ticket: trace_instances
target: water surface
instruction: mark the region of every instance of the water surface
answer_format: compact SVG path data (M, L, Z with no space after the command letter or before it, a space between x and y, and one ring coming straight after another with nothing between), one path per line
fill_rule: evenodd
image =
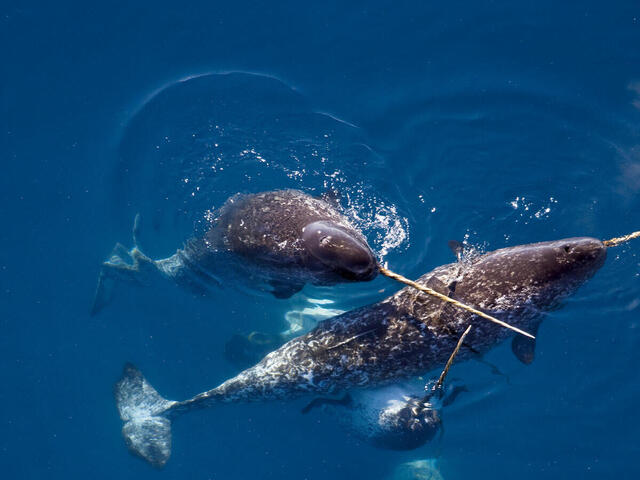
M174 452L164 471L155 471L125 451L111 389L125 361L134 361L164 396L181 399L213 386L238 370L223 357L224 343L235 333L284 330L286 312L304 306L307 297L329 299L344 310L384 298L399 287L382 278L368 284L308 289L286 302L229 289L206 301L170 285L122 289L108 310L93 318L88 315L100 263L118 240L130 247L133 217L141 213L140 242L146 253L156 257L172 254L200 226L208 211L233 194L288 187L316 194L336 188L347 212L365 233L379 256L410 278L453 260L446 241L460 239L482 250L583 234L605 238L640 229L640 10L634 2L555 4L386 2L265 5L249 2L176 5L157 3L90 5L82 3L2 5L0 27L3 49L0 200L3 225L0 261L1 465L4 478L387 478L404 463L436 458L442 478L489 478L638 477L637 411L640 286L640 242L613 249L603 269L559 310L550 313L540 329L535 363L525 368L504 344L486 357L506 375L496 375L485 365L471 362L457 366L451 373L470 388L446 413L443 441L411 453L381 452L343 433L329 415L299 415L299 404L235 405L186 416L174 425Z

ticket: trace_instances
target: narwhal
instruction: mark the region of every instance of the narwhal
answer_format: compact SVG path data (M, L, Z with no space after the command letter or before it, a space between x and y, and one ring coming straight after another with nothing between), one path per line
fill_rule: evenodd
M316 198L298 190L289 189L250 194L237 194L229 198L207 222L207 231L202 235L195 236L168 258L154 260L148 257L136 246L128 251L122 244L117 244L108 260L103 263L92 311L97 314L110 300L116 281L122 279L145 284L153 275L167 278L200 294L233 278L242 278L253 287L268 291L278 298L288 298L303 288L304 284L330 285L342 282L370 281L378 274L376 258L363 234L341 213L337 194L330 192Z
M117 405L124 424L122 432L130 450L156 466L163 466L171 454L171 422L178 416L191 410L233 402L254 402L331 394L379 387L419 375L444 365L466 328L473 327L457 357L463 360L483 353L513 335L511 331L434 297L406 287L383 301L350 311L322 322L309 333L291 340L266 356L257 364L214 388L183 401L168 400L159 395L134 366L128 363L114 389ZM487 312L519 328L535 332L541 320L541 313L555 307L591 277L604 264L607 248L603 242L594 238L582 237L503 248L478 257L470 264L458 262L438 267L417 280L418 284ZM514 351L524 361L531 361L536 341L519 334L513 339Z
M422 446L434 439L438 433L443 434L441 412L444 407L450 405L460 393L468 390L462 386L456 386L447 391L444 386L444 381L453 362L462 347L464 340L472 328L470 324L460 338L438 379L432 379L427 382L421 395L411 395L398 385L393 385L373 391L366 391L358 394L356 400L349 397L349 403L326 399L330 405L346 407L346 411L341 411L340 422L355 434L374 446L384 449L399 450L412 450ZM321 403L322 399L317 397L316 404Z

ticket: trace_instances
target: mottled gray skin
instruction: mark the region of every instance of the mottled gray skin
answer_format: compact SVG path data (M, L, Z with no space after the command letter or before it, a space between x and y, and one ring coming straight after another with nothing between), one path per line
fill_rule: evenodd
M168 258L154 260L145 255L137 246L130 250L117 243L108 260L103 263L91 314L96 314L111 301L116 281L121 280L143 284L151 283L154 277L167 278L200 295L207 295L212 287L237 283L255 290L269 291L279 298L288 298L303 288L305 284L330 285L341 282L369 281L378 274L376 259L364 236L340 212L336 201L326 194L323 198L315 198L296 190L279 190L255 194L237 194L228 199L208 222L204 233L187 241L184 247Z
M184 408L218 402L261 401L310 394L325 394L357 387L371 387L388 383L394 380L424 373L444 364L469 323L474 326L466 341L475 353L483 353L514 334L508 330L407 286L394 295L378 303L357 309L323 322L311 332L290 341L255 365L217 387L179 405ZM556 306L561 299L574 291L597 271L606 258L606 248L599 240L588 238L575 238L501 249L484 255L468 266L457 263L442 266L419 278L418 282L491 314L526 331L536 328L540 313ZM456 360L463 360L473 354L471 348L462 348Z
M311 332L288 342L255 365L213 389L181 402L165 400L153 389L135 367L127 365L121 379L116 385L116 398L121 417L124 422L123 434L131 450L155 465L162 466L168 459L171 446L170 419L180 413L224 402L250 402L292 398L304 395L315 395L382 386L424 373L444 365L464 330L472 323L473 328L456 360L483 353L514 334L509 330L408 287L381 302L354 310L322 322ZM556 306L563 297L575 291L603 265L607 249L598 239L574 238L501 249L479 257L471 264L457 263L440 266L417 281L525 330L536 330L542 312Z
M409 397L403 401L396 400L379 411L376 419L371 422L367 431L369 435L364 438L375 446L383 449L400 450L411 450L419 447L431 441L441 429L442 423L439 412L439 408L424 398Z
M190 262L202 270L217 271L220 252L229 252L244 259L249 268L260 271L263 278L276 284L301 285L308 283L326 285L352 280L371 280L377 273L375 258L364 237L333 204L323 198L316 198L296 190L279 190L255 194L239 194L232 197L219 209L210 229L202 237L188 242L184 251ZM313 238L304 241L308 227L320 221L342 238L352 242L354 248L348 252L343 247L339 252L345 264L356 259L364 263L361 269L342 268L334 262L330 266L314 248Z
M329 410L333 412L341 425L364 441L382 449L401 450L412 450L422 446L431 441L438 433L443 434L441 415L443 407L450 405L460 393L468 390L460 385L450 388L441 387L434 389L437 381L435 377L426 384L411 379L405 382L395 383L384 387L350 392L351 403L346 407L339 404L328 404ZM316 403L320 403L319 398Z

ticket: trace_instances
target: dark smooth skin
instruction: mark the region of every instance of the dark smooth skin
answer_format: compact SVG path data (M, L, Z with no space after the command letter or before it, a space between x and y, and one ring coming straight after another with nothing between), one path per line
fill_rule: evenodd
M559 256L556 256L556 260L559 264L568 263L572 265L575 273L582 275L590 272L594 274L594 270L599 268L605 263L607 249L601 240L588 237L576 237L554 242L561 245L562 252L559 252ZM559 247L555 247L557 252Z
M377 262L372 251L365 243L346 232L339 225L326 221L317 221L304 226L302 237L305 247L311 256L330 268L345 279L355 281L365 281L372 280L378 274Z

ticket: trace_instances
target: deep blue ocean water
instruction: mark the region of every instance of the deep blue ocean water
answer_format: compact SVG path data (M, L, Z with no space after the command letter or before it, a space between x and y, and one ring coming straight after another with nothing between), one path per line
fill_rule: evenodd
M133 217L140 212L139 242L154 259L171 254L200 227L207 211L235 193L290 187L318 194L332 187L341 192L345 207L384 261L412 279L453 258L446 241L459 239L486 251L510 245L582 235L606 238L640 229L640 6L635 2L375 2L181 2L21 2L0 4L0 133L0 222L0 477L10 479L130 478L249 479L389 479L404 462L434 458L442 478L639 478L640 240L610 251L607 263L593 279L541 324L535 363L524 367L504 344L486 356L504 375L474 361L457 365L451 373L470 389L445 412L443 440L413 452L381 452L344 433L329 415L300 415L298 404L231 405L187 415L175 423L172 458L160 472L126 452L111 391L125 361L134 361L163 395L182 399L214 386L238 371L223 355L225 342L235 333L283 330L285 313L302 305L306 297L331 299L343 310L381 299L400 288L382 277L365 284L308 289L287 301L229 289L205 300L169 284L122 288L104 313L88 316L101 264L117 241L130 247Z

